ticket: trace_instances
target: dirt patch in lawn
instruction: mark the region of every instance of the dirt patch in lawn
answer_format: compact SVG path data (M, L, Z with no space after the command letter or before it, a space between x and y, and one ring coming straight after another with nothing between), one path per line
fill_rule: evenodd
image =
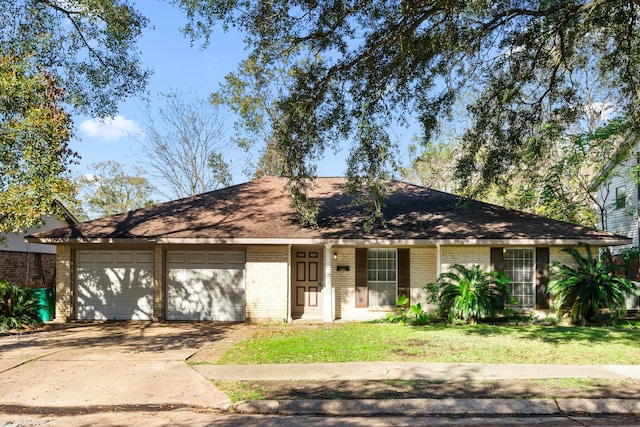
M305 399L386 399L429 398L587 398L600 399L604 398L635 399L640 395L640 380L615 380L575 379L571 380L468 381L443 382L394 380L376 381L336 381L322 382L300 381L215 381L216 386L237 400L273 399L278 400Z

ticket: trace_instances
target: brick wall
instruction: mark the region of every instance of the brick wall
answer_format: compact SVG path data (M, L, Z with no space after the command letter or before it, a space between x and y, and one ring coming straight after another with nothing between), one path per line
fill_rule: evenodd
M55 321L70 321L73 317L72 306L72 252L70 246L66 245L57 245L56 266L56 302Z
M331 252L337 254L337 260L332 259L332 287L334 288L335 300L335 315L336 319L341 319L345 316L349 317L349 311L355 311L355 248L338 248L334 247ZM345 266L349 267L349 271L337 271L337 266Z
M571 266L575 266L575 261L572 255L568 253L563 251L564 247L550 247L550 264L556 262L564 264ZM591 247L591 252L595 258L599 257L599 247ZM582 247L576 247L581 254L584 255L586 254L586 250Z
M469 268L476 264L479 265L487 271L490 269L490 247L486 246L475 246L470 245L466 246L445 246L441 247L441 272L447 272L453 264L461 264Z
M288 268L289 251L288 246L248 246L246 252L245 292L246 298L246 317L247 321L256 323L261 322L282 322L287 320L288 314L289 273Z
M154 246L154 281L153 304L153 321L161 321L165 319L164 308L164 293L165 285L164 262L164 248L160 245Z
M424 308L426 305L427 297L427 293L424 288L427 284L437 280L437 249L434 247L419 247L410 249L410 275L411 291L410 298L411 304L421 303Z
M55 260L56 258L54 254L31 253L8 251L0 251L0 279L16 285L34 288L50 287L54 285L55 269Z

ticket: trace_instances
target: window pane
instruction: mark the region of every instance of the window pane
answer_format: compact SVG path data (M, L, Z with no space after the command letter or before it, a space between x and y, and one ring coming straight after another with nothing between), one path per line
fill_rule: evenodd
M512 296L517 300L516 308L534 308L534 293L535 289L534 278L534 249L520 248L515 249L507 249L505 255L505 272L511 283Z
M369 271L368 275L369 287L369 307L395 307L396 303L397 286L396 279L396 249L388 249L376 248L368 250L368 261Z

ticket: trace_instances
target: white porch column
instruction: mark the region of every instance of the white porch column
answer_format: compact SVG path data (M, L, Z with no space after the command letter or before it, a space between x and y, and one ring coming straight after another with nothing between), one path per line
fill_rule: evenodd
M436 269L436 281L440 276L442 267L441 264L441 244L437 242L436 247L436 259L437 257L436 264L437 262Z
M292 245L290 244L288 245L287 276L287 322L291 324L293 320L292 313Z
M324 322L332 322L334 319L334 303L332 281L332 244L326 244L324 250L325 257L324 264L324 290L323 294L324 300Z

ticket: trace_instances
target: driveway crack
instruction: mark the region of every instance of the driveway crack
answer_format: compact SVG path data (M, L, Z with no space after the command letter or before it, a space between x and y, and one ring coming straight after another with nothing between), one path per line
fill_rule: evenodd
M30 363L35 362L37 361L56 354L63 352L65 350L59 350L57 351L45 354L25 360L6 369L0 371L0 374L11 371L12 370L27 364Z

